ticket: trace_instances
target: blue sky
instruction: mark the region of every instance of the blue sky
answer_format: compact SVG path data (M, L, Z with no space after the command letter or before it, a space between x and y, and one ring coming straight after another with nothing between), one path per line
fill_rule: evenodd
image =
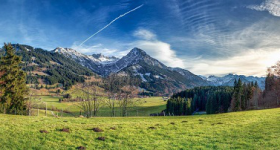
M280 57L280 0L160 0L59 0L46 0L42 1L34 0L1 0L0 11L0 42L20 43L51 50L57 47L69 47L86 54L98 53L102 53L106 55L122 57L134 47L138 47L144 50L153 57L161 61L168 66L175 67L181 67L189 70L196 74L206 75L222 75L230 73L262 76L266 74L266 68L274 64ZM82 42L119 16L142 5L142 7L120 18L105 29L81 45Z

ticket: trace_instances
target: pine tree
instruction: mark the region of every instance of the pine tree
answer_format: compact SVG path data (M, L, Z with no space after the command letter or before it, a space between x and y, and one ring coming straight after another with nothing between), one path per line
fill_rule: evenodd
M19 56L15 55L15 52L11 44L6 44L5 43L4 48L6 52L5 54L2 58L1 56L0 65L0 72L4 72L0 79L0 82L6 83L4 84L0 84L0 89L1 89L3 93L0 99L1 99L1 103L5 108L8 112L16 111L19 110L23 110L25 107L24 99L24 95L27 94L26 78L26 74L20 67L21 59Z
M188 98L185 104L186 106L186 115L191 115L192 114L191 107L192 99L190 98Z
M241 110L245 110L246 109L246 105L247 101L246 103L247 99L247 91L249 90L247 86L248 85L244 83L242 87L242 89L241 93L242 91L241 96Z
M242 82L240 78L239 78L238 82L235 82L234 91L233 98L231 104L231 110L233 111L237 111L241 110L241 106L242 92Z
M212 100L212 96L211 94L207 100L206 107L206 113L208 114L212 114L212 107L213 101Z
M254 86L255 88L259 88L257 81L255 81Z

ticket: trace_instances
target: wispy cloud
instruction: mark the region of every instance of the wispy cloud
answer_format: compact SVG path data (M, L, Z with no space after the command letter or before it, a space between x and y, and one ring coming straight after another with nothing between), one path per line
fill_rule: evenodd
M258 11L268 11L271 15L275 16L280 17L280 0L265 0L264 2L259 5L253 5L247 6L247 8Z
M227 7L227 1L216 1L213 3L207 0L196 1L194 0L184 1L184 2L177 0L177 4L178 6L174 12L178 16L182 18L182 26L185 30L185 34L182 33L181 36L172 36L168 41L176 51L180 59L184 61L185 68L197 74L207 75L216 74L223 75L229 73L234 73L248 75L265 75L267 67L272 65L280 58L274 57L280 54L280 28L276 25L280 23L275 17L260 17L256 18L255 13L243 7L245 3L239 3L236 5L236 9L228 9L233 6ZM268 11L275 16L279 15L280 0L267 0L260 5L249 6L252 9L262 11Z
M232 73L248 75L255 75L262 76L266 74L266 69L280 59L278 56L280 56L280 46L279 39L280 41L279 29L275 28L275 22L268 20L262 20L240 30L225 33L223 32L215 32L215 34L211 33L203 32L196 35L192 38L181 37L177 37L173 40L179 43L186 43L185 46L191 47L191 51L185 55L180 55L180 58L184 60L185 69L188 69L193 72L197 74L208 75L214 74L218 74L223 75L228 73ZM200 55L199 59L194 59L192 58Z
M137 29L139 30L135 31L133 35L136 37L146 40L151 40L156 39L156 35L150 31L143 29Z

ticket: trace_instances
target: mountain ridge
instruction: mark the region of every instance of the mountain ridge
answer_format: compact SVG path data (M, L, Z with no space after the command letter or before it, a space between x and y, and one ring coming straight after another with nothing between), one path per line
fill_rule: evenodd
M180 68L175 68L169 67L149 55L143 50L136 47L132 49L129 53L121 58L113 57L115 56L110 57L99 54L86 55L79 52L71 48L66 48L58 47L51 51L47 51L42 49L36 48L26 45L19 45L14 45L16 50L22 49L25 52L21 54L24 60L31 61L31 56L35 55L40 57L44 55L53 56L58 57L59 55L64 56L60 58L65 62L61 64L57 58L55 59L47 57L48 60L56 61L54 62L59 65L65 65L66 59L62 58L65 57L75 62L83 67L87 68L96 74L106 78L106 77L112 73L116 73L120 75L129 75L138 78L141 82L140 88L144 89L143 90L162 95L166 93L170 94L178 92L186 89L195 87L200 86L232 86L234 81L239 78L244 82L253 82L257 81L261 88L263 89L264 87L265 78L261 77L246 76L242 75L237 75L229 74L222 77L212 76L207 77L196 75L188 70ZM42 72L49 74L53 74L54 70L52 68L52 72L46 71ZM35 63L42 58L35 58ZM52 66L55 68L61 68L58 66ZM50 77L46 77L47 80ZM78 65L75 66L79 68Z
M196 75L184 69L180 69L180 71L186 73L184 74L177 71L178 69L174 69L167 66L149 55L143 50L139 48L135 47L128 54L117 60L107 63L100 63L93 59L89 59L89 56L81 55L80 54L74 57L73 58L72 53L73 52L69 51L71 54L66 54L60 51L52 51L55 52L60 53L74 60L82 65L87 67L96 73L104 77L108 76L112 73L116 73L122 75L128 75L136 77L141 80L141 88L151 92L159 94L168 93L173 93L178 92L185 89L194 87L208 85L203 82L203 79ZM80 61L82 60L88 60L86 61Z

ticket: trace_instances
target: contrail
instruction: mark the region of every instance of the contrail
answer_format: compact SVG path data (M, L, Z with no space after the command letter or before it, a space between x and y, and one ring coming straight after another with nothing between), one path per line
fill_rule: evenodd
M113 23L119 19L132 12L142 7L144 4L141 5L123 14L119 16L113 20L108 24L95 33L89 37L84 41L79 45L81 46L82 45L90 39L105 29Z

